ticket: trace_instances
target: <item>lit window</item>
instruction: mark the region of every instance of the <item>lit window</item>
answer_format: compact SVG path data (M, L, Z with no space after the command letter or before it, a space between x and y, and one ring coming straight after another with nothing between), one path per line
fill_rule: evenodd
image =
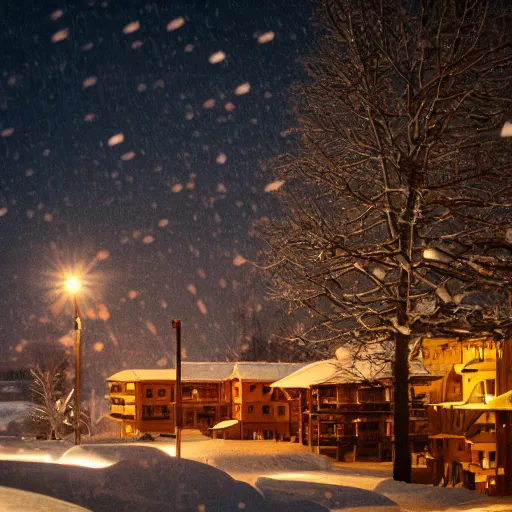
M133 383L126 383L126 391L135 391L135 384Z

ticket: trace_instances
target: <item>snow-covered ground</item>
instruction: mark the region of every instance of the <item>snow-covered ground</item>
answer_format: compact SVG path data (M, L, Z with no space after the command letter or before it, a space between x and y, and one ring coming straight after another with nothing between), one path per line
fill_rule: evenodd
M166 476L180 475L188 491L203 492L204 480L219 479L227 489L231 487L244 496L245 510L278 512L374 511L380 512L423 511L512 512L512 498L490 498L462 488L455 489L437 488L433 486L395 482L391 479L392 468L390 463L333 463L327 458L309 453L306 447L286 442L258 441L211 440L194 431L184 431L181 457L212 466L211 472L200 475L202 466L193 467L193 471L169 467L164 472ZM157 441L146 443L122 442L104 437L96 440L84 438L82 447L73 447L70 441L23 441L11 439L0 439L0 458L47 461L88 466L79 470L89 472L79 477L89 479L100 471L103 478L119 480L119 471L141 472L141 464L150 464L152 469L167 468L169 455L174 453L174 440L160 437ZM235 482L244 482L256 488L265 498L265 505L258 503L250 506L250 502L259 499L260 494L250 494L249 488ZM216 469L229 474L234 480L224 481ZM88 502L72 501L86 507ZM137 492L146 492L146 487L140 487ZM204 509L197 509L209 512L214 508ZM144 475L152 481L156 478Z

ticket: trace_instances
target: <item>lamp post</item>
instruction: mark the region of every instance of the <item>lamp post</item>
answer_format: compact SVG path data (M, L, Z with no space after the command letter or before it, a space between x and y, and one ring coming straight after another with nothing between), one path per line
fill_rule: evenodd
M181 378L181 320L173 320L172 325L175 330L176 328L176 374L175 413L175 431L176 435L175 454L176 458L181 458L181 441L182 419L182 401Z
M72 294L73 300L75 340L76 338L75 351L76 356L75 359L75 393L74 416L75 445L80 445L81 436L80 435L80 420L81 412L80 403L81 363L80 359L81 353L81 318L80 320L77 298L77 293L80 289L81 285L79 280L74 277L67 279L65 285L68 292Z

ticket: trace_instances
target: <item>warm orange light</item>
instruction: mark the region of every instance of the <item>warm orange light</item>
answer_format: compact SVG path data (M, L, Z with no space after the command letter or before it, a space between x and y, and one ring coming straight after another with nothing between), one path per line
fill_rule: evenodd
M75 293L79 291L81 287L81 284L79 280L75 277L70 277L72 278L67 279L65 283L65 287L67 291L71 293Z

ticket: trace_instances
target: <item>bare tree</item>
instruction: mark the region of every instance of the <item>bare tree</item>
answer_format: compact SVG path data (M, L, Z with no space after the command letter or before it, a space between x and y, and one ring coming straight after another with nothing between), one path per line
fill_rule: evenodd
M73 391L72 391L65 397L62 386L63 380L63 374L59 371L44 369L37 366L30 370L33 380L31 389L36 399L36 403L33 408L33 418L36 424L45 426L47 432L47 436L53 439L60 439L64 425L66 424L67 416L66 414L69 410L69 404Z
M284 155L276 166L276 179L286 182L277 192L283 208L282 217L260 224L260 232L268 245L266 267L273 277L272 298L288 301L296 310L307 310L313 322L295 335L296 340L347 345L367 356L384 343L394 353L395 448L394 479L410 482L411 472L408 433L408 354L413 341L432 334L505 336L511 320L505 306L507 289L511 284L512 174L511 145L498 135L505 119L510 114L512 85L512 55L511 8L508 2L477 0L323 0L317 16L323 33L307 65L310 80L297 88L300 147L299 155Z

